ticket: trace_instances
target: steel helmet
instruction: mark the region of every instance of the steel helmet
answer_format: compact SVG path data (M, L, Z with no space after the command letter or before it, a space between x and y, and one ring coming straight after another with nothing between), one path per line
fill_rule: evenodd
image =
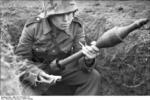
M54 15L63 14L71 12L76 12L78 10L76 2L73 0L46 0L42 1L43 3L43 8L42 12L39 16L43 18Z

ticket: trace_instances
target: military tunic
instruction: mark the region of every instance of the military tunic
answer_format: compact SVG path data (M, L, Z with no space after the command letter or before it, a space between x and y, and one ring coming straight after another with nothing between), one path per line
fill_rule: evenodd
M75 17L67 31L64 31L59 29L52 23L46 18L42 19L38 17L36 17L27 21L22 32L19 43L15 51L15 52L18 56L22 56L24 59L28 59L28 64L31 66L24 70L25 74L24 74L20 76L20 80L24 85L23 84L24 88L23 87L24 93L26 90L28 95L40 95L45 94L49 95L49 90L47 86L43 85L36 84L37 77L40 72L43 71L49 74L57 75L61 75L63 80L59 83L61 84L65 84L67 85L75 88L74 94L77 95L93 95L97 94L98 85L99 81L99 74L94 68L92 72L86 73L81 70L82 66L86 66L84 60L82 59L66 65L64 70L59 70L58 72L54 72L53 69L51 69L49 64L54 60L57 59L62 59L67 57L81 49L81 45L80 47L79 42L85 43L85 36L82 25L78 18Z

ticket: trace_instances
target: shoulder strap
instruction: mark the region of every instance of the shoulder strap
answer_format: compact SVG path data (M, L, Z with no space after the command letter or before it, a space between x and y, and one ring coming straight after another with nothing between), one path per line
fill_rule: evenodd
M28 20L27 21L25 25L27 27L35 23L37 23L41 22L41 18L37 17L34 17Z
M78 17L74 17L73 22L78 23L82 28L83 23Z

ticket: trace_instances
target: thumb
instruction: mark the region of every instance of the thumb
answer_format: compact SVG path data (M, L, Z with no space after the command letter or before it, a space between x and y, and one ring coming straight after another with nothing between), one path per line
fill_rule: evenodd
M50 80L51 79L55 79L57 81L61 81L62 77L62 76L49 75Z
M48 84L50 83L46 80L44 80L46 79L42 77L44 76L39 76L39 79L36 81L39 83L48 83Z

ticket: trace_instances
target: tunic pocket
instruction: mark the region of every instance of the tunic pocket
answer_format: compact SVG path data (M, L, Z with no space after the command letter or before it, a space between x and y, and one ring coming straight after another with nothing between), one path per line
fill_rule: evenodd
M46 60L48 56L47 53L47 47L44 47L40 46L42 47L33 46L32 52L33 56L33 61L38 62L44 62L45 60L45 58Z

